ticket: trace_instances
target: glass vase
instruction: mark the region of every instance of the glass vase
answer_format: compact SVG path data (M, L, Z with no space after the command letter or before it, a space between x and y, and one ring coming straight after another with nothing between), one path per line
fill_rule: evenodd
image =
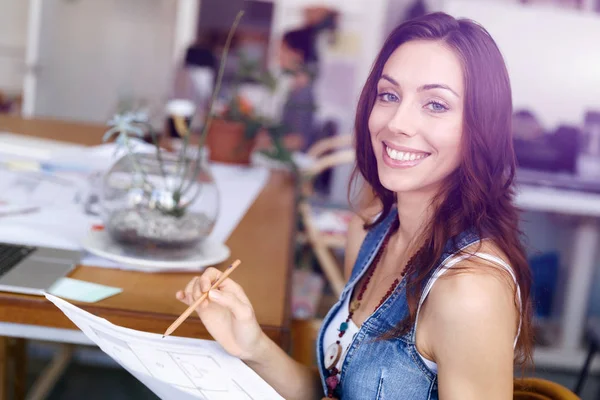
M219 195L217 187L208 166L207 157L202 152L198 158L182 158L174 154L162 153L128 153L117 161L104 176L101 199L101 207L105 228L113 240L121 244L141 248L181 249L192 248L212 232L219 212Z

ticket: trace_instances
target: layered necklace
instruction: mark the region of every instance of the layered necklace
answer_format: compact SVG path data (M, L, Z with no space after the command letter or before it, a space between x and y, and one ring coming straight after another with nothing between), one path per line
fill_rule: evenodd
M380 262L383 253L389 241L390 236L399 227L399 221L396 219L388 234L385 238L370 266L369 271L358 293L357 298L350 303L348 316L345 321L341 323L338 329L338 340L327 348L324 357L324 365L330 375L326 378L327 394L327 398L333 398L337 387L340 385L340 371L336 366L342 355L343 351L340 340L345 334L348 329L349 324L355 312L360 308L364 294L376 269ZM400 282L400 279L396 278L380 301L375 310L379 308L391 295ZM414 266L414 261L421 252L422 248L410 258L401 274L402 279ZM348 348L350 347L351 343L349 343Z

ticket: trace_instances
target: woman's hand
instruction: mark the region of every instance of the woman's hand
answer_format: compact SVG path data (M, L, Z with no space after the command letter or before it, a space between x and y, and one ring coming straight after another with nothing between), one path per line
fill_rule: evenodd
M207 300L203 301L196 310L200 318L210 334L228 353L243 360L252 361L264 345L266 337L256 319L253 308L240 285L228 278L216 289L210 291ZM176 293L177 299L188 305L192 304L204 293L208 291L212 285L220 276L222 272L214 268L209 268L199 277L195 277L189 282L184 290Z
M261 329L255 317L254 311L247 297L241 287L231 279L226 279L217 289L209 290L212 285L223 273L213 268L208 268L202 275L191 280L183 291L177 292L176 298L186 304L191 304L203 294L208 291L209 296L197 309L197 313L211 335L228 353L241 359L287 400L295 400L321 398L322 392L320 383L312 370L295 361L275 343L268 338Z

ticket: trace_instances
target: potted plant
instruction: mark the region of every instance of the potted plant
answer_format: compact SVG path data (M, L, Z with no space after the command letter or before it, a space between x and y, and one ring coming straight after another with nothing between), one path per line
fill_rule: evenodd
M206 144L210 150L210 159L213 161L238 164L250 164L250 157L255 145L255 139L263 127L264 123L260 118L255 115L252 105L245 98L240 95L235 95L227 106L221 113L217 113L212 122L210 129L207 134Z
M229 102L220 105L214 114L214 119L207 135L207 144L210 150L210 156L211 160L220 162L242 164L249 164L251 154L254 149L257 136L261 134L272 135L271 129L274 124L271 118L267 117L267 112L259 110L244 94L244 88L252 86L253 91L260 91L267 95L272 95L276 88L276 80L271 74L260 66L258 62L251 61L240 55L239 67L233 78ZM266 108L274 106L269 99L262 99L266 103Z

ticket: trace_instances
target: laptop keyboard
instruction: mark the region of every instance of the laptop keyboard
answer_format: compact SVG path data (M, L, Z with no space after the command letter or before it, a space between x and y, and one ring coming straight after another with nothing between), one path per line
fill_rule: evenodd
M26 257L37 249L36 247L0 243L0 276L2 276L13 268L21 261Z

